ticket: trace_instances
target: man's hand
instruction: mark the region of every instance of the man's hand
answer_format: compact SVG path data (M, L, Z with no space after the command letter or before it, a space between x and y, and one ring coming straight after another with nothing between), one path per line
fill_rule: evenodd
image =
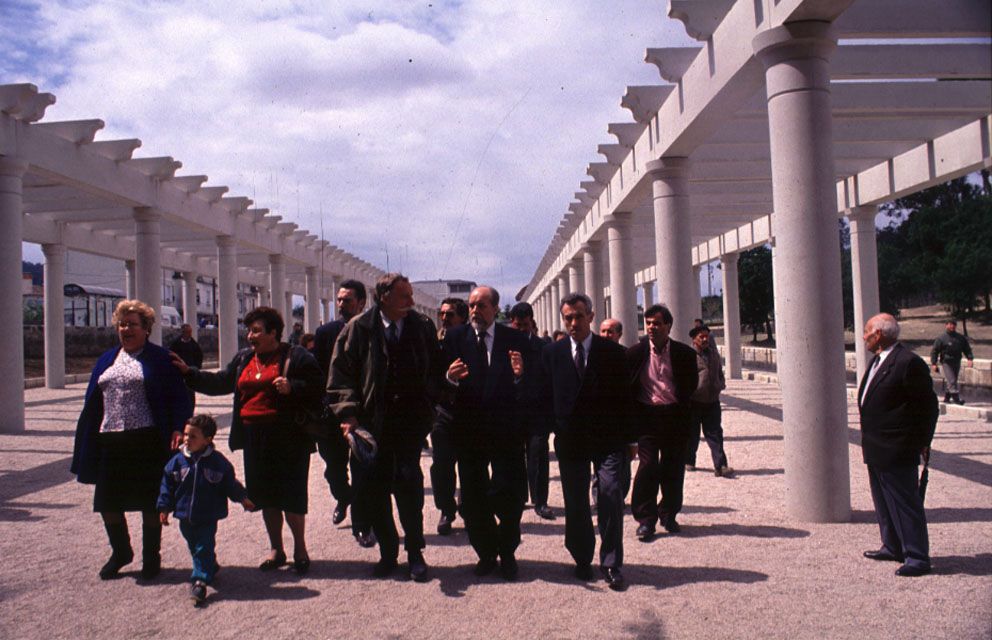
M510 350L509 353L511 367L515 377L520 378L523 374L524 368L521 352Z
M358 419L354 417L350 417L345 419L340 422L340 428L344 436L345 436L352 431L358 427Z
M160 512L159 515L159 520L161 525L164 526L168 526L169 524L168 512Z
M447 371L447 378L452 381L461 381L469 375L469 370L467 365L459 358L452 362Z
M240 502L246 511L255 511L256 505L248 498L246 498Z
M973 361L972 359L968 359L967 361L967 365L965 365L969 368L973 367Z
M933 364L932 367L933 372L938 373L939 371L939 365L937 364Z
M170 447L172 451L178 450L183 438L183 435L181 431L173 431L170 441Z
M181 357L174 352L170 351L169 353L172 363L180 372L183 376L187 375L191 368L183 361Z

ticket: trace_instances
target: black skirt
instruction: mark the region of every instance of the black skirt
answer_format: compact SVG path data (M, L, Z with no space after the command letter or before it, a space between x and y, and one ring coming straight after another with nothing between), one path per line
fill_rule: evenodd
M274 508L291 513L306 514L308 509L308 486L311 443L305 434L294 424L272 423L244 424L245 435L244 458L246 488L249 498L260 508Z
M155 511L164 467L169 457L168 445L163 440L159 429L154 427L103 433L98 434L100 449L99 466L94 495L94 512Z

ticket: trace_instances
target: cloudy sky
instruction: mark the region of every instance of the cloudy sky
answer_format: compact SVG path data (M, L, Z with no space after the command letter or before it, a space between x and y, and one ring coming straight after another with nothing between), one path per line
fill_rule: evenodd
M45 120L101 118L107 125L97 139L141 138L140 156L170 155L183 162L180 174L207 174L211 185L222 185L319 234L321 211L326 239L384 268L403 271L414 279L461 278L496 284L508 298L526 284L585 172L587 162L601 161L596 144L616 142L606 131L607 123L633 121L618 103L627 85L661 83L656 68L643 62L644 48L690 44L679 23L665 18L665 0L573 0L553 3L513 0L387 2L262 0L242 3L202 0L151 1L5 0L0 4L0 82L30 82L58 97ZM29 247L26 258L40 260L40 251Z

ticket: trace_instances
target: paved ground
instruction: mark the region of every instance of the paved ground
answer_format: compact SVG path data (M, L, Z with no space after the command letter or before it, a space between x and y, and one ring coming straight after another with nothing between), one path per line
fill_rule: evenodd
M235 508L219 530L219 558L224 567L205 609L193 610L186 597L189 558L176 526L164 531L164 574L149 584L137 579L137 561L119 581L101 582L95 574L109 552L98 516L91 512L92 488L75 483L67 470L83 387L77 384L64 391L27 391L28 433L0 437L0 638L132 638L477 637L797 638L992 638L992 432L988 423L942 415L938 428L927 502L935 574L917 580L894 577L895 564L864 561L860 552L879 545L854 421L850 438L853 521L841 525L792 522L784 513L783 444L779 394L775 385L734 381L726 393L727 453L738 477L726 481L701 470L687 475L683 533L644 544L635 540L630 518L625 523L626 576L632 587L625 593L610 592L602 582L585 584L574 581L570 559L563 547L563 518L548 524L529 511L524 515L520 581L511 583L471 576L474 557L461 528L451 539L429 535L427 554L434 578L427 584L369 578L376 551L359 549L345 528L330 525L331 502L321 476L322 462L313 457L308 537L314 564L304 579L287 570L264 574L255 569L266 548L261 517ZM222 415L230 409L227 401L201 397L200 408ZM430 504L425 511L425 527L432 532L438 514ZM551 504L561 514L561 492L553 479ZM138 518L130 517L132 532L140 529ZM241 456L232 457L241 473Z

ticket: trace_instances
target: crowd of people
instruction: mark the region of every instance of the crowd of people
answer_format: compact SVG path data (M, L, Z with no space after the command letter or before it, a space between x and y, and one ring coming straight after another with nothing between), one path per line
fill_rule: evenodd
M143 512L142 578L151 579L159 573L161 528L173 513L193 558L190 597L200 605L217 568L214 539L229 499L261 513L271 550L258 567L267 572L288 564L301 575L310 569L305 527L311 454L318 451L335 505L330 520L338 526L351 514L351 531L360 546L380 549L371 575L384 578L400 570L400 534L393 516L395 502L406 560L403 570L417 583L430 580L424 532L425 487L420 457L430 437L432 494L439 513L436 532L449 536L459 515L476 558L473 575L517 579L522 514L528 501L540 519L557 518L548 503L551 435L564 499L565 547L573 560L576 580L592 581L598 522L600 574L612 590L623 591L623 519L628 494L638 540L651 541L659 528L678 535L685 474L695 469L700 434L707 440L716 477L732 477L724 446L719 397L726 380L709 328L698 320L684 344L671 335L673 315L665 305L650 305L644 312L645 336L629 349L619 344L624 328L615 318L596 322L592 301L583 293L566 294L560 302L563 338L540 337L531 306L523 301L510 308L508 325L498 322L500 295L492 286L478 286L467 299L445 298L439 309L440 326L413 309L413 290L408 278L394 272L377 280L368 309L366 286L352 279L342 282L336 298L337 318L305 336L297 326L292 344L282 341L285 323L277 310L261 306L245 315L248 346L217 372L205 371L184 333L170 352L148 341L155 312L142 302L125 299L114 312L121 345L102 355L93 372L78 425L72 470L81 482L95 484L94 509L102 515L112 552L99 577L110 580L134 559L124 512ZM912 498L919 454L927 453L936 419L926 393L930 379L925 363L897 344L898 325L891 316L876 316L866 326L866 345L877 355L859 390L865 454L884 547L865 557L905 561L900 575L919 575L930 569L922 497ZM212 444L218 427L210 415L193 415L193 392L233 396L229 449L243 451L245 486L237 482L232 465ZM291 564L283 540L284 522L293 541ZM909 367L913 375L886 375L894 366Z

